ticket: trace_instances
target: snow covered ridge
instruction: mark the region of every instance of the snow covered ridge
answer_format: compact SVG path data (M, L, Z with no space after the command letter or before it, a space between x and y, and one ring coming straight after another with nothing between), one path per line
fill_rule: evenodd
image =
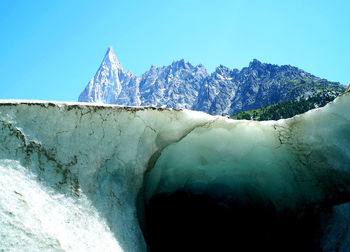
M157 236L149 226L153 220L149 218L150 206L155 195L163 195L182 190L198 190L206 194L205 188L212 188L219 184L230 192L226 200L238 202L256 201L262 207L267 202L274 207L275 214L279 216L286 212L299 216L312 209L322 212L317 237L321 237L316 245L325 251L335 250L344 251L349 249L349 236L350 162L350 93L346 93L323 108L314 110L287 120L264 122L236 121L195 111L71 103L15 101L0 101L0 251L37 251L43 249L47 251L146 251L147 244L156 251Z
M186 109L201 111L214 115L231 116L239 112L263 107L271 104L289 100L297 100L310 97L320 93L335 97L346 90L338 83L331 82L314 76L300 69L288 65L280 66L264 63L254 60L246 67L241 70L228 68L221 65L210 75L202 64L195 66L184 60L174 61L171 65L160 67L153 66L141 76L137 76L125 70L118 60L111 46L110 47L94 77L89 82L79 97L79 102L92 102L133 106L149 106Z

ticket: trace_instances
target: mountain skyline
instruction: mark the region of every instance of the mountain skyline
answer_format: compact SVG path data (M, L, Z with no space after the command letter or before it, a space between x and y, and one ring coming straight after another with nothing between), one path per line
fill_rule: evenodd
M138 76L149 70L151 65L160 66L168 65L175 59L185 58L194 65L203 64L209 72L213 72L218 65L240 69L248 65L252 58L280 65L290 64L320 77L347 85L350 81L348 68L350 36L348 29L348 13L350 2L345 0L329 1L248 1L240 0L234 1L220 0L215 2L207 0L180 1L107 1L103 3L89 0L83 1L17 1L5 0L0 2L0 28L2 37L0 59L0 99L28 99L62 101L74 101L89 80L95 73L106 48L111 44L117 51L118 58L125 68Z
M240 69L231 69L222 65L218 66L213 73L209 74L206 68L201 64L195 66L183 59L172 62L169 66L156 67L152 65L150 69L140 76L135 75L129 71L125 71L114 52L112 47L109 47L98 70L79 97L78 102L93 102L124 105L129 106L148 106L191 109L201 111L214 115L221 115L228 116L241 111L257 108L285 100L296 100L309 97L321 92L332 92L336 95L344 91L345 87L339 84L322 79L293 66L287 65L280 66L261 62L256 59L252 60L247 67Z

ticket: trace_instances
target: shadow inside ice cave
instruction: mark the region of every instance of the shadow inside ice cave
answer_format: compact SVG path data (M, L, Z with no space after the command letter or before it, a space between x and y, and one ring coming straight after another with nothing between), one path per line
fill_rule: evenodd
M280 213L276 210L272 203L262 197L264 195L252 195L248 198L241 193L237 193L222 185L202 185L173 192L153 195L145 207L145 215L143 231L150 251L261 251L320 251L318 241L320 235L320 218L327 216L329 208L317 209L311 207L302 211L287 211Z

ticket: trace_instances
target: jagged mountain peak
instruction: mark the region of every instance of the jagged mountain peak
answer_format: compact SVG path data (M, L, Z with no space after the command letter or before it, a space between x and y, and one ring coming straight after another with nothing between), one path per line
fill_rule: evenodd
M130 84L129 83L136 78L130 71L126 72L124 70L117 58L111 45L107 50L107 51L98 70L93 78L91 79L86 87L79 97L79 101L91 102L106 103L117 103L120 95L126 95L122 94L123 86ZM133 99L128 98L127 101L129 102Z
M231 77L234 75L239 74L239 70L237 69L231 69L223 65L219 65L212 74L211 76L218 76L220 79L221 77L219 76Z
M173 61L171 65L167 66L174 72L180 71L183 70L187 72L200 73L204 76L207 76L208 74L207 70L204 65L200 64L199 64L195 66L193 65L189 62L184 59L179 59L181 60Z
M105 65L111 66L113 65L117 67L122 69L123 68L118 59L114 51L112 46L109 46L102 62L102 64L107 64Z
M253 59L249 64L249 68L262 67L260 66L266 65L260 61L256 59Z
M336 94L344 92L345 88L336 83L329 82L316 77L296 67L285 65L281 66L267 63L263 63L256 59L251 60L248 67L240 69L231 69L222 65L218 66L210 76L203 65L194 66L184 59L173 61L170 65L158 67L152 65L148 71L138 77L129 72L124 71L115 54L112 47L109 47L102 63L94 78L92 78L88 85L80 96L79 101L110 103L122 105L153 106L160 107L183 108L203 111L215 115L231 115L244 110L253 109L286 100L297 100L330 90Z
M181 60L173 61L171 65L172 68L177 70L184 69L189 69L194 67L188 62L184 59L179 59Z
M217 73L222 74L220 73L231 71L231 69L225 66L220 64L217 68L216 66L215 73Z

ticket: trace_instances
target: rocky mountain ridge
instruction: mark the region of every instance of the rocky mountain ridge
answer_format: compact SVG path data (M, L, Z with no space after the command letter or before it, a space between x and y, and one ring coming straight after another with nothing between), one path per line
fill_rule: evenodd
M263 63L255 59L246 67L241 70L228 68L221 65L210 75L203 65L194 66L184 60L174 61L170 66L157 67L153 66L141 76L136 76L130 72L125 71L115 55L111 46L107 52L97 72L80 95L78 101L83 102L93 102L134 106L149 106L175 108L182 108L203 111L210 114L228 116L243 111L258 108L278 102L290 100L297 100L325 93L336 96L346 90L342 85L319 78L296 67L285 65L281 66Z

